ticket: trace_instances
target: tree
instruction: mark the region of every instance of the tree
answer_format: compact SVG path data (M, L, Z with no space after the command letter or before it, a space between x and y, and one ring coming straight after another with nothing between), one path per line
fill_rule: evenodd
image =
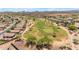
M30 37L29 35L27 39L26 42L27 40L27 45L30 46L31 44L31 46L36 44L37 39L36 38L36 37L30 35Z
M73 43L75 44L79 44L79 40L75 39L73 39Z
M71 24L67 27L71 30L76 30L77 29L75 25L73 24Z
M48 18L48 16L44 16L45 20L49 19Z
M59 48L59 49L64 50L73 50L71 48L65 45L60 47Z
M66 21L64 21L64 25L65 27L68 26L69 23Z
M45 20L45 23L48 19L48 16L44 16Z
M36 19L36 17L33 17L33 21L37 20Z
M77 19L78 17L78 15L74 14L71 16L73 19Z
M46 36L44 36L44 38L39 39L37 43L37 47L36 45L37 49L47 48L48 50L52 41L51 39L50 39Z
M11 31L9 29L5 32L10 33Z
M18 33L14 39L19 40L21 36L20 36Z

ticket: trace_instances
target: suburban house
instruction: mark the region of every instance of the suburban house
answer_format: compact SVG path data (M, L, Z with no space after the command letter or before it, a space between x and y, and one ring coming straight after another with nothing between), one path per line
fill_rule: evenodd
M13 38L15 35L15 33L4 33L3 36L3 38Z
M67 17L67 22L70 23L74 23L75 22L73 18L69 17L68 19Z
M75 23L75 25L79 30L79 23Z

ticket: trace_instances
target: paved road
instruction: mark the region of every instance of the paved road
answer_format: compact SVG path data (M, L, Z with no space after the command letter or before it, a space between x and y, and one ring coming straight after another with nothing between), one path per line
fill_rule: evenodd
M0 50L4 50L8 49L8 48L11 44L12 42L13 44L14 40L11 41L4 44L0 45ZM8 30L12 28L16 23L16 22L15 20L12 24L5 29L4 28L3 32L0 33L0 35L4 33Z
M16 23L16 21L13 22L13 23L1 32L0 35L2 34L13 27Z

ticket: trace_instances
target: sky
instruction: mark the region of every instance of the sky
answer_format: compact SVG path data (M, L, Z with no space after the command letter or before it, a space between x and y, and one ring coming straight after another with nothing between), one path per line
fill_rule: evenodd
M7 12L5 11L12 12L17 12L24 11L28 12L29 10L29 12L38 11L66 11L73 10L77 10L79 8L0 8L0 12Z

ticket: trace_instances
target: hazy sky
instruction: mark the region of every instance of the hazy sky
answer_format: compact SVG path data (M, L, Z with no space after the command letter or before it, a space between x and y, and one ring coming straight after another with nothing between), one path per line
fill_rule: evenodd
M22 11L31 11L29 12L36 11L64 11L73 10L77 10L79 8L0 8L0 12L2 12L9 11L7 12L11 11L15 12Z

